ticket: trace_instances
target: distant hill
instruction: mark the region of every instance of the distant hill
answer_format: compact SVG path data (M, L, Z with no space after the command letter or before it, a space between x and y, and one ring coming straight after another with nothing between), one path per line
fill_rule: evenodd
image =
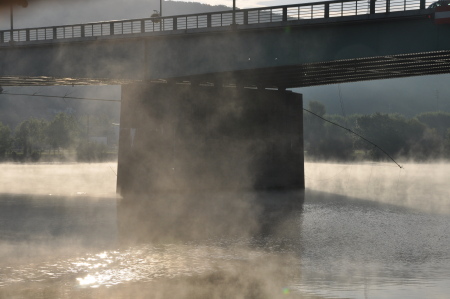
M343 114L342 107L346 115L358 113L361 114L371 114L376 112L385 113L399 113L408 117L412 117L422 112L435 111L441 111L450 112L450 75L446 74L444 75L438 75L370 81L365 81L353 83L339 84L294 89L294 91L303 94L304 102L304 107L308 107L309 101L320 101L325 105L327 113L332 114Z
M130 0L126 1L120 0L71 1L67 0L49 0L31 1L27 8L17 7L14 11L14 28L20 28L62 25L125 19L143 18L150 17L154 10L160 10L160 0ZM232 9L223 5L218 5L214 6L210 5L192 2L170 1L163 1L163 16L198 13L227 10ZM0 12L0 29L10 29L9 10L4 10Z

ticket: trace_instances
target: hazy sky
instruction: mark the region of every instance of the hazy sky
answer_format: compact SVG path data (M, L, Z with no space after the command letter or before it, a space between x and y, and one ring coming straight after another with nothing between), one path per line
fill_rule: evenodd
M309 2L313 2L315 1L301 0L296 1L294 0L244 0L246 1L240 0L236 0L236 6L240 8L249 8L261 6L271 6L291 4L295 4ZM215 5L226 5L231 7L234 1L230 0L226 1L222 0L200 0L202 1L198 1L198 2L206 4Z
M29 4L27 8L23 8L19 6L14 6L14 28L21 28L43 26L50 26L57 25L120 19L141 18L148 17L155 9L159 10L160 0L129 0L125 1L115 0L77 1L61 0L28 0ZM242 8L248 8L264 6L270 6L311 2L315 1L301 0L253 0L243 1L236 0L237 7ZM0 11L0 30L10 29L9 7L5 6ZM198 2L211 5L224 5L232 8L233 0L203 0L201 1L181 1L184 2Z

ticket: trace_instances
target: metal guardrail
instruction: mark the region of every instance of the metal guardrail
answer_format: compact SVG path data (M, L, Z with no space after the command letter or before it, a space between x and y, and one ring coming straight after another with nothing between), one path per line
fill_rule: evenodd
M7 30L0 31L0 44L10 43L12 41L22 42L104 36L110 36L191 29L229 26L233 24L233 11L218 12L150 18L101 22L71 25ZM235 24L242 25L283 22L310 19L323 19L350 16L424 9L429 1L425 0L339 0L334 1L319 2L239 10L235 10Z

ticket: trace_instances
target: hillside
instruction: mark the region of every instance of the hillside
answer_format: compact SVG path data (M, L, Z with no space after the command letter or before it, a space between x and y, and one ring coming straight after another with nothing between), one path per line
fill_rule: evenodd
M426 76L361 82L302 88L293 90L304 95L304 107L308 107L309 101L321 101L326 107L327 113L343 115L343 110L346 115L353 114L369 114L377 112L384 113L399 113L409 117L416 115L423 112L434 111L439 111L450 112L450 75L436 75L432 76Z
M47 0L35 1L29 0L29 6L26 8L17 7L14 11L14 28L20 28L46 26L54 26L58 25L126 19L143 18L150 17L154 10L160 10L160 0L130 0L126 1L118 0L74 1L63 0L59 1L53 0ZM187 14L226 10L231 9L221 5L215 6L192 2L170 1L163 1L163 16ZM9 9L4 9L0 11L0 29L10 29Z

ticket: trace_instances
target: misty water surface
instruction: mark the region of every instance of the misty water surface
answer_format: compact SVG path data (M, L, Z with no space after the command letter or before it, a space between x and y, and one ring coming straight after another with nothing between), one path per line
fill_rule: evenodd
M0 199L0 298L144 298L266 298L446 298L450 292L450 241L449 188L445 183L450 174L450 164L405 164L403 171L390 164L370 163L357 164L306 163L306 199L302 213L293 214L276 235L229 238L218 236L204 240L121 246L116 229L115 163L101 163L97 164L2 164ZM282 195L272 194L275 200Z

